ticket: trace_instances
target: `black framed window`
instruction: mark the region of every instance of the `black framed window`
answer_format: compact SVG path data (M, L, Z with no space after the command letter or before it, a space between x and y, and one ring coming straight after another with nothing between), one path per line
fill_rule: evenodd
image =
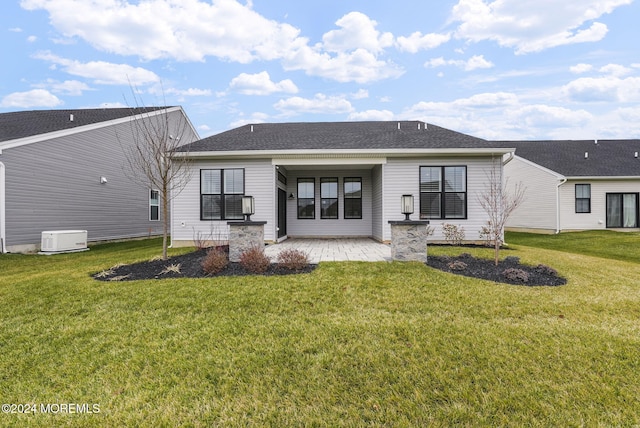
M200 171L201 220L243 220L241 200L244 193L244 169L208 169Z
M420 219L465 219L467 216L467 181L466 166L421 166L420 171L419 183L420 189Z
M575 213L591 213L591 188L590 184L575 184Z
M150 190L149 203L149 221L159 221L159 191L155 190Z
M343 182L344 192L344 219L362 219L362 178L345 177Z
M637 228L639 223L639 202L638 193L606 193L606 228Z
M320 178L321 219L338 219L338 178Z
M315 178L298 178L297 184L298 202L298 219L315 219Z

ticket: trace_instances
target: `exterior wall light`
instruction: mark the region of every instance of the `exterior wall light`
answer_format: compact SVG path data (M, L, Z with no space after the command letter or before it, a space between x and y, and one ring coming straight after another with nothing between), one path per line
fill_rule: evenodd
M242 199L242 213L245 217L245 221L251 221L250 216L254 214L255 212L255 200L253 196L243 196Z
M414 199L413 195L406 194L401 196L401 213L405 215L405 221L409 221L410 219L409 215L410 216L414 211Z

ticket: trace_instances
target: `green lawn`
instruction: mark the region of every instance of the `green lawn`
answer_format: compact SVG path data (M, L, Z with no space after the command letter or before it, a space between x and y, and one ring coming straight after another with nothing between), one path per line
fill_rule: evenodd
M0 426L453 426L638 426L640 415L640 263L576 254L572 236L548 237L557 250L533 247L531 235L510 235L511 249L500 254L520 257L525 262L553 266L570 281L565 287L522 287L499 284L447 274L416 263L323 263L311 274L282 277L255 277L98 283L88 276L116 264L147 259L159 253L159 240L94 246L90 252L56 256L0 255L0 395L2 403L86 403L99 405L99 414L0 414ZM610 256L598 233L588 241ZM491 250L478 249L470 252L491 258ZM440 246L432 253L460 251Z

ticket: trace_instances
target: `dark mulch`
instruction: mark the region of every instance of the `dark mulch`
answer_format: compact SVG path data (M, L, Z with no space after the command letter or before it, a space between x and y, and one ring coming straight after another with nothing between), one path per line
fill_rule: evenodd
M202 262L208 250L204 249L182 255L171 257L167 260L157 260L141 262L122 266L92 275L94 279L105 281L118 281L175 278L201 278L210 277L256 275L247 271L238 263L229 263L228 267L222 271L214 275L207 275L202 268ZM309 273L315 269L317 265L309 264L305 269L299 270L289 270L272 263L263 275L284 275L304 273ZM167 267L180 264L179 273L173 272L162 273Z
M558 276L557 271L545 265L531 266L521 264L518 257L508 256L496 266L493 260L477 258L465 253L457 257L445 256L428 256L427 265L440 270L461 275L498 282L516 285L535 286L557 286L566 284L566 279Z

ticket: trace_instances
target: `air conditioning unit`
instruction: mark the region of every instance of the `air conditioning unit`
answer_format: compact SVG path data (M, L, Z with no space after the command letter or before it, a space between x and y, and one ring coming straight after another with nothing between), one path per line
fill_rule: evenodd
M88 250L87 243L87 230L62 230L60 231L43 231L41 237L41 249L40 254L50 254L68 252L84 251Z

